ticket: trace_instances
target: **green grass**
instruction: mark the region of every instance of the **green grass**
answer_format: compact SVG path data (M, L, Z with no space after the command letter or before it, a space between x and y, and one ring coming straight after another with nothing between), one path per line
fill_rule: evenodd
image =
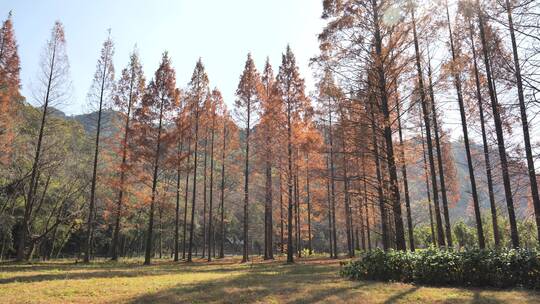
M128 260L117 263L98 261L88 265L77 264L72 260L63 260L44 263L24 264L0 264L0 303L321 303L525 303L540 303L540 293L526 290L495 290L452 288L435 288L396 283L366 282L355 282L339 277L339 262L323 259L302 260L293 265L285 265L282 260L268 263L260 261L241 265L236 258L209 263L198 261L190 264L173 262L166 260L157 261L151 266L142 266L140 260Z

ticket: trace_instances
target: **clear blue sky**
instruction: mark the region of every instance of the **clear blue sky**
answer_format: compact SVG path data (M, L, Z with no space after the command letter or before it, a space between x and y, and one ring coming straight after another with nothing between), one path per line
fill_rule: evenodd
M197 58L202 57L208 72L212 87L220 87L228 105L232 105L237 84L248 52L252 53L258 68L262 70L265 59L268 55L276 73L285 47L289 42L296 55L301 72L306 81L308 91L313 89L312 71L308 66L309 59L318 52L317 35L324 24L320 18L322 10L322 0L159 0L154 1L136 0L95 0L91 1L63 0L0 0L1 19L5 19L9 10L13 10L15 30L21 59L23 93L32 103L29 85L35 78L38 68L39 55L55 20L60 20L65 26L68 53L73 83L72 101L61 109L70 114L85 113L86 95L92 79L101 45L107 34L107 29L111 27L116 49L114 61L117 74L127 64L129 54L136 43L148 80L156 68L163 51L168 49L177 72L177 85L182 88L188 83Z

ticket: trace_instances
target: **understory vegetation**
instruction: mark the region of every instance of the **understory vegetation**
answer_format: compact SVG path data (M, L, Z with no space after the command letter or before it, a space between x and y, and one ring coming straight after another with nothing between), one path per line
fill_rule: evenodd
M540 253L535 250L516 249L493 250L483 250L477 249L462 251L453 251L432 248L413 252L391 251L385 252L380 250L376 250L362 254L360 259L345 263L341 269L341 275L347 277L358 280L372 280L414 283L433 285L474 286L479 287L494 287L499 288L522 287L534 289L540 289Z

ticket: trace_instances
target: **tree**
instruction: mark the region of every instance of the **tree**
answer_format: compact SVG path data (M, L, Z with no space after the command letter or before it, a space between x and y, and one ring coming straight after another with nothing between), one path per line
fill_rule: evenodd
M201 59L199 59L195 67L190 83L188 84L187 97L189 99L191 110L193 117L194 129L193 131L194 143L193 156L194 154L193 171L192 202L188 253L187 261L192 262L194 227L196 200L196 190L197 184L196 180L197 174L198 148L198 141L200 111L202 106L206 101L209 94L208 82L208 77Z
M530 187L534 209L538 241L540 244L540 198L539 194L532 148L531 147L529 125L527 114L527 108L526 108L520 62L517 44L513 19L513 8L509 0L505 0L504 4L508 20L508 26L512 48L514 75L516 79L516 83L522 126L525 148Z
M500 114L500 105L496 98L495 94L494 81L492 75L490 59L489 48L486 37L486 26L484 13L480 4L479 0L475 0L474 8L478 20L478 24L480 32L480 37L482 48L484 65L487 79L488 87L496 134L499 155L506 201L509 219L512 244L514 248L519 248L519 238L512 194L511 184L510 180L504 135L503 130L502 122Z
M118 191L118 197L115 215L115 222L112 242L111 245L111 260L118 260L118 246L121 224L123 200L126 193L126 176L130 170L128 163L128 155L129 145L131 138L131 128L132 118L134 110L140 106L141 100L144 93L145 81L144 75L137 51L135 49L130 56L130 61L127 67L122 70L121 76L116 85L116 89L113 99L114 105L119 113L124 116L123 137L120 145L122 158L119 169L120 173Z
M98 115L97 120L95 142L95 147L93 163L88 218L87 223L86 239L84 261L87 264L90 260L90 255L92 243L93 231L93 225L96 194L97 172L99 152L100 136L102 128L102 115L103 107L110 103L114 88L114 68L112 60L114 53L114 45L110 36L110 30L109 35L103 44L102 50L96 66L96 70L88 97L91 103L97 103L98 110L97 111Z
M228 115L225 105L223 105L221 116L223 121L222 134L221 160L221 171L220 194L220 241L219 258L224 258L225 229L224 217L225 213L224 209L225 193L225 176L226 148L227 139L229 131L227 127Z
M249 199L249 159L250 137L251 127L259 106L261 91L261 84L260 76L255 67L251 54L248 54L243 73L240 77L240 81L236 93L237 99L235 102L237 116L243 125L245 123L246 131L246 136L244 178L244 209L243 230L244 228L243 240L244 246L242 262L247 262L249 259L249 237L248 233L249 225L248 209Z
M25 260L25 249L27 238L29 231L29 221L34 207L35 199L35 192L37 187L38 169L40 165L44 132L47 120L48 109L50 105L61 103L66 96L69 86L69 64L66 51L64 31L63 25L57 20L51 32L51 37L46 43L44 50L41 56L40 67L40 71L38 74L38 85L36 95L40 104L42 104L42 112L36 147L31 172L25 205L22 226L19 232L19 243L17 251L17 261Z
M12 13L10 12L7 19L3 22L0 31L0 155L0 165L8 163L10 158L11 150L11 146L14 136L13 128L15 123L15 101L19 98L20 78L20 65L18 53L18 48L13 28Z
M421 64L420 51L416 28L416 22L414 14L414 7L411 7L411 15L413 30L413 37L415 52L415 57L416 69L418 80L417 79L418 87L418 92L420 96L420 101L424 123L429 163L431 175L431 183L433 190L433 199L435 208L437 235L437 240L439 247L445 246L444 235L442 225L442 220L440 216L440 209L437 192L438 192L434 159L433 155L433 151L430 118L426 99L426 95Z
M467 159L467 162L471 187L476 224L479 246L481 249L485 248L485 241L478 197L472 157L471 154L465 110L463 99L461 75L455 67L458 64L456 59L458 55L454 46L454 39L452 31L452 27L450 21L450 15L447 0L445 3L446 8L447 24L449 36L451 55L452 56L450 68L450 72L453 78L459 106L463 136Z
M285 54L282 55L282 62L276 80L277 91L280 99L283 104L282 109L284 109L284 115L286 119L287 141L287 175L288 197L288 210L287 231L288 235L287 240L287 263L294 263L293 254L293 241L292 237L293 211L293 140L292 136L293 132L293 122L299 119L302 114L306 109L306 97L304 93L304 81L300 76L299 70L296 64L296 59L289 45L287 46Z
M151 261L153 242L154 213L157 193L158 179L158 173L162 151L164 127L163 125L164 121L178 103L178 92L176 88L175 72L171 65L171 62L167 52L163 52L162 59L159 67L156 71L154 77L149 83L142 101L142 106L138 113L138 119L144 133L143 137L145 150L144 153L147 159L152 162L152 186L145 250L145 265L149 265ZM157 127L155 124L157 120Z
M482 90L479 70L477 62L477 56L474 38L474 26L472 20L472 12L470 7L462 8L466 19L470 42L472 57L473 69L475 84L475 96L477 100L478 111L479 115L484 155L484 162L485 166L491 215L492 219L493 232L495 247L499 249L500 243L500 239L497 216L497 209L495 203L495 198L493 186L493 182L490 155L486 131L486 120L484 116L484 102L482 96Z
M217 108L223 107L223 99L220 91L216 88L212 91L210 109L211 107L211 134L210 163L210 179L209 202L209 215L208 240L207 238L208 246L208 261L211 262L212 250L212 246L214 242L214 236L213 225L214 221L213 212L213 199L214 177L214 144L216 129L216 124Z
M264 233L264 259L273 259L273 208L272 204L273 198L273 191L272 172L276 145L279 141L277 137L279 136L279 125L281 121L279 105L279 100L276 96L275 77L274 79L273 70L267 57L262 77L262 82L261 105L262 111L260 124L262 128L262 134L259 139L258 144L265 150L262 152L265 174L265 186Z
M181 166L186 155L183 151L184 141L187 136L186 131L189 128L188 115L185 102L182 104L182 98L179 98L179 108L176 114L175 121L175 128L173 138L176 138L177 150L172 157L172 161L176 168L176 195L175 218L174 243L174 260L175 262L179 261L179 236L180 214L180 203L181 181L181 174L182 170ZM186 201L186 205L184 208L184 222L185 222L187 203L187 198ZM189 175L189 171L186 167L186 179ZM189 158L189 151L186 156ZM184 232L184 241L185 239L185 230Z

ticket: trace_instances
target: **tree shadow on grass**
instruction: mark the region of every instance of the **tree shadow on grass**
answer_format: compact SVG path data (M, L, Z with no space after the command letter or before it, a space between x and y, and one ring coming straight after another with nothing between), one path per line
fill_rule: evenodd
M375 282L363 282L356 284L354 288L349 287L337 286L336 267L325 265L298 265L292 266L275 264L270 266L266 265L255 265L251 268L245 268L242 273L228 277L196 283L181 283L172 288L145 295L132 299L129 303L223 303L288 302L297 304L304 303L318 303L325 300L345 297L356 290L353 289L373 284Z
M96 264L80 264L68 263L62 264L56 263L33 265L16 265L4 267L0 267L0 271L8 273L11 272L16 275L8 277L0 278L0 285L17 282L22 283L27 283L57 280L83 280L99 278L131 277L154 276L177 274L188 272L205 273L224 273L238 271L238 268L234 268L218 267L226 264L206 264L216 266L216 268L201 268L203 264L187 263L173 263L172 262L146 266L139 264L108 264L104 263ZM27 272L38 272L38 274L32 275L24 275Z
M384 303L385 304L392 304L396 303L404 298L408 295L412 294L417 291L420 287L416 286L414 286L402 292L396 294L388 298Z

